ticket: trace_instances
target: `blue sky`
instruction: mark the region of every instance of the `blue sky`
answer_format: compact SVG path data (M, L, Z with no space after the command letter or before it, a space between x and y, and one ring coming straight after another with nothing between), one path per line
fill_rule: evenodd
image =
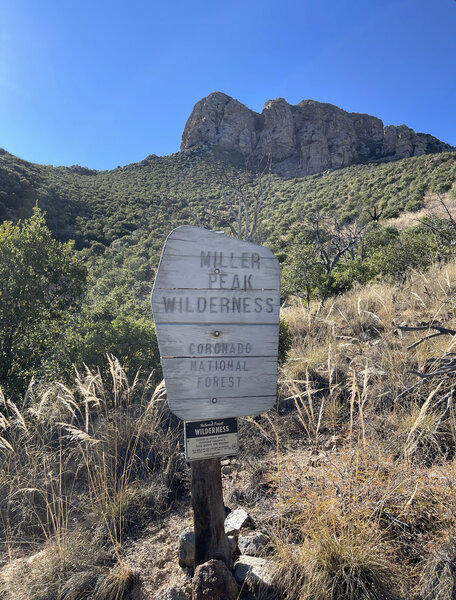
M24 159L44 164L65 165L78 164L103 170L141 160L151 153L162 155L178 151L183 128L195 102L213 91L224 91L259 112L267 99L281 97L294 104L306 98L332 103L352 112L365 112L381 118L385 124L405 124L456 145L456 0L281 0L182 1L131 0L127 3L114 0L3 0L0 9L0 146Z

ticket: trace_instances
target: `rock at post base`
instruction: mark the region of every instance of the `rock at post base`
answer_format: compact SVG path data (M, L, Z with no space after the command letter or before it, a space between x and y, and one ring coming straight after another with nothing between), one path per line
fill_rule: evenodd
M236 509L227 516L225 520L225 534L230 535L237 534L244 527L252 523L252 520L249 514L243 509Z
M178 548L178 552L179 564L182 568L189 568L193 569L194 565L195 549L195 537L193 528L189 527L181 532L179 536Z
M274 582L276 567L273 561L253 556L241 555L238 560L235 566L234 575L237 582L241 585L246 585L249 590L254 590L261 593L261 598L267 598L274 593Z
M238 596L238 586L234 577L222 561L212 559L207 562L200 565L196 568L192 581L192 600L237 600Z
M231 553L231 556L237 551L238 547L237 541L235 537L230 535L228 535L227 538L228 540Z
M242 555L256 556L260 553L262 548L267 544L267 538L261 532L255 532L249 535L239 535L238 540L238 544L239 550Z
M181 532L179 536L178 547L178 553L179 565L184 569L188 568L193 569L194 567L195 545L195 537L193 527L188 527ZM230 547L231 556L238 550L237 540L234 536L228 535L229 549Z

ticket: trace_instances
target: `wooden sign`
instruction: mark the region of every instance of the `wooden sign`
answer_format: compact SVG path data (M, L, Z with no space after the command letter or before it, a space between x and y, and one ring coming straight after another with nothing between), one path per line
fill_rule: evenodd
M236 418L218 419L207 421L185 422L184 433L186 459L190 461L213 458L217 457L234 455L238 453L238 427Z
M232 417L258 414L272 407L276 398L280 295L280 270L278 261L271 251L267 248L194 226L182 226L174 230L166 240L152 292L152 306L170 409L180 418L187 421Z

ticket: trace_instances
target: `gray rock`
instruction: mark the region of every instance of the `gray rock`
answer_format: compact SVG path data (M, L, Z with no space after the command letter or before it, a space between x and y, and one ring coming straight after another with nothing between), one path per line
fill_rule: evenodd
M255 532L249 535L239 535L237 543L240 551L242 555L257 556L261 550L267 543L267 538L260 532Z
M414 133L416 132L405 125L395 126L390 125L385 127L382 151L382 155L393 159L397 159L421 155L427 153L427 142L424 135Z
M195 546L195 537L193 527L189 527L183 530L179 536L178 547L178 551L179 565L183 568L194 568ZM231 535L227 535L230 549L232 556L237 550L237 539Z
M181 532L179 536L178 545L178 553L179 565L183 568L194 568L195 546L195 537L193 528L189 527Z
M271 157L273 171L284 176L303 176L367 161L392 160L452 149L449 145L427 134L416 133L405 125L384 127L381 119L365 114L349 113L333 105L305 99L296 105L290 105L282 98L267 101L261 114L251 110L236 100L220 92L215 92L199 101L195 106L186 124L182 138L181 150L216 147L238 152L244 156L258 158Z
M154 596L154 600L189 600L187 594L178 586L173 586L164 590L163 590Z
M244 152L250 153L253 147L251 136L255 129L255 113L236 100L220 92L215 92L199 101L195 106L185 126L183 137L186 148L197 146L211 146L215 145L229 149L234 145L238 148L243 148Z
M267 598L269 594L273 592L274 588L274 582L276 571L276 564L271 560L251 556L241 555L235 565L234 576L239 585L244 586L251 590L261 593L261 598Z
M252 520L249 514L243 509L237 509L233 511L226 517L224 527L225 525L225 533L228 535L238 534L240 530L247 525L252 523Z
M238 596L238 586L234 577L222 561L214 560L210 560L196 568L194 576L192 580L192 600L237 600Z
M263 119L263 133L259 137L259 142L257 148L257 153L267 156L270 154L278 161L286 159L294 155L296 150L296 134L292 108L282 97L275 100L270 100L266 102L262 113Z
M232 556L237 550L238 548L238 545L236 537L229 535L227 536L231 553Z

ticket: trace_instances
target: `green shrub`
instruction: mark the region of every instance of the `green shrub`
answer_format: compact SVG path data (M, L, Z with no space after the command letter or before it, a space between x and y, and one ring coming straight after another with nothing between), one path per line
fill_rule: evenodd
M288 322L284 319L280 319L279 328L279 342L278 353L279 365L285 362L292 343L291 334L289 328Z

